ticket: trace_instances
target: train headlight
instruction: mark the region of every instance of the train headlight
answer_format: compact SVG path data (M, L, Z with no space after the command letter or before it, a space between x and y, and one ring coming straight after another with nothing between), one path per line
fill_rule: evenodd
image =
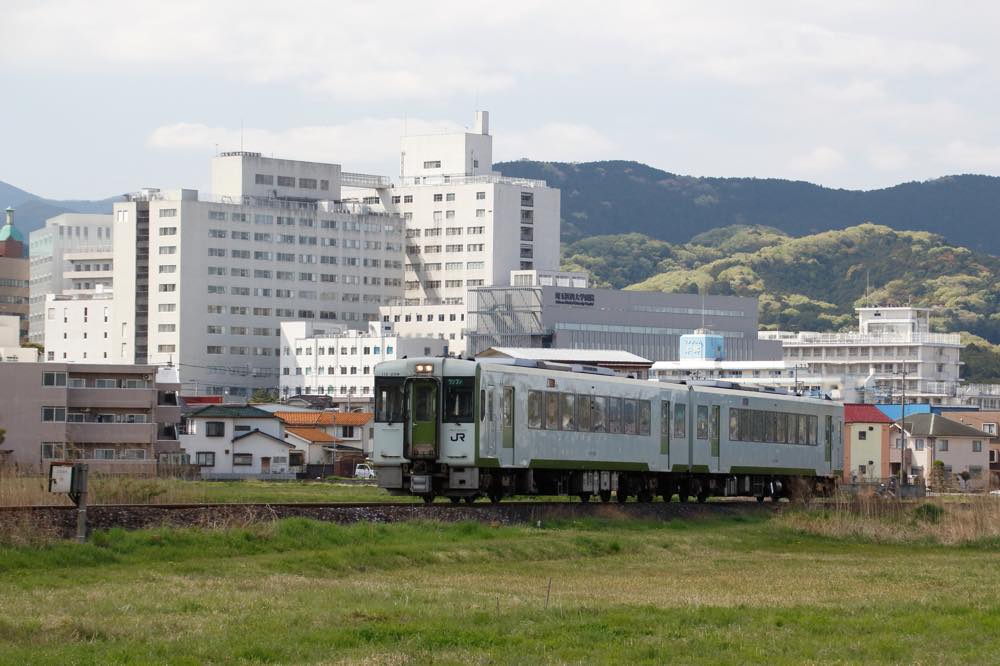
M415 372L419 374L429 374L433 372L433 365L429 363L418 363L415 367Z

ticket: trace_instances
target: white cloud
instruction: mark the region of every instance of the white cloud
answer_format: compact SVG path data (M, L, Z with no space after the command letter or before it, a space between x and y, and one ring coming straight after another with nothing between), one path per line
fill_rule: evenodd
M622 156L614 153L616 146L614 142L595 129L586 125L565 123L549 123L534 129L505 131L494 143L494 160L501 161L529 157L533 159L559 161L590 161Z
M940 158L953 169L963 169L967 171L976 170L992 170L1000 168L1000 146L983 145L963 140L953 140L946 144L940 154Z
M877 169L884 171L895 171L908 166L911 162L910 156L906 151L894 146L878 146L873 148L869 151L868 158L869 162Z
M846 160L840 152L829 146L818 146L807 153L792 159L789 164L790 168L794 171L799 171L817 174L836 170L844 166Z

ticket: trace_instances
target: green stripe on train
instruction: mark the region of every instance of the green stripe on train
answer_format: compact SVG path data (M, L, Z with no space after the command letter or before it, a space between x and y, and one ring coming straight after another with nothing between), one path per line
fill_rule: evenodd
M591 460L586 461L566 460L531 459L528 464L528 468L545 469L603 470L612 471L649 471L649 466L645 463L610 462Z

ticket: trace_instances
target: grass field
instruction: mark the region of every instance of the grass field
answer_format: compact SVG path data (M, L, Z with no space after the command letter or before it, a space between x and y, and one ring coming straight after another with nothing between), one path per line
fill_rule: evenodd
M993 538L950 547L925 540L893 545L859 537L844 539L807 533L779 517L650 523L615 520L612 506L606 519L528 527L494 527L476 524L333 525L294 519L247 529L216 531L174 530L99 533L89 545L60 543L38 548L0 549L0 663L386 663L768 663L870 662L979 663L996 661L1000 642L1000 543Z

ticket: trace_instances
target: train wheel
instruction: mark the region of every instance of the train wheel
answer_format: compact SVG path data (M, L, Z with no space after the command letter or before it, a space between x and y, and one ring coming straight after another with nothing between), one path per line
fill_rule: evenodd
M599 494L600 499L604 503L608 503L611 501L612 493L610 490L602 490Z
M450 496L449 499L452 504L459 504L461 501L461 497L455 496Z
M428 505L432 504L433 503L435 498L434 495L423 495L422 498L424 503Z
M643 490L639 492L637 497L637 501L643 503L649 503L653 501L654 496L652 492L648 490Z
M489 496L490 501L494 504L497 504L501 502L503 496L499 493L491 493Z
M466 496L464 499L465 503L470 505L474 503L476 501L477 497L473 495L474 496Z
M619 504L623 504L628 501L628 497L627 493L620 489L616 493L616 499Z
M765 496L763 495L760 495L756 496L756 501L759 503L763 503L765 499Z
M697 502L701 504L705 503L707 500L708 496L706 492L699 492L697 495Z
M579 497L582 503L589 503L592 496L588 493L580 493Z

